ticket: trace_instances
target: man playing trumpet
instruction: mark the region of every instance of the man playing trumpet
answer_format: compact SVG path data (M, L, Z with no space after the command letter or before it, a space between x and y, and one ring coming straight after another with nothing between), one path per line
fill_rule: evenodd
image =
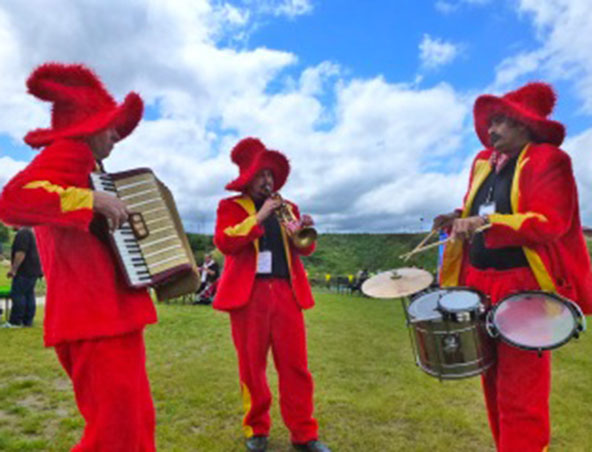
M277 208L289 209L302 228L313 224L310 216L303 216L301 222L297 205L272 195L286 183L290 168L287 158L281 152L268 150L259 139L245 138L234 147L231 154L232 161L239 166L240 176L227 185L226 189L241 192L240 195L225 199L219 202L214 242L225 256L224 269L213 305L217 309L229 312L234 344L237 351L241 387L245 411L243 426L248 451L265 451L271 423L269 413L271 396L266 377L267 354L271 346L279 380L280 405L283 419L290 431L292 443L296 449L307 451L330 451L318 439L318 425L313 416L313 379L308 369L304 319L301 311L314 306L314 301L299 254L308 255L314 251L315 241L302 247L303 243L291 239L296 233L293 223L288 227L278 220Z

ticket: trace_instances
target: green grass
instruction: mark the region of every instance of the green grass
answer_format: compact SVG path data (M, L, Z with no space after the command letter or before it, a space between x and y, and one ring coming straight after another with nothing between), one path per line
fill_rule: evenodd
M320 436L336 451L493 451L478 378L443 383L422 373L414 364L401 306L398 301L373 300L362 297L317 293L317 307L306 313L310 366L316 385L316 416L320 424ZM243 415L237 376L236 359L230 336L228 316L203 306L158 305L160 324L147 327L148 369L157 410L157 444L161 451L240 451L244 449L240 423ZM60 367L52 349L42 348L42 328L38 326L31 329L0 330L0 451L67 451L79 438L83 425L76 408L68 379ZM590 441L589 419L592 415L592 392L589 387L592 373L592 337L589 333L555 352L552 403L553 436L552 451L581 451ZM270 451L289 451L289 435L281 420L277 404L276 374L270 362L268 374L274 395Z

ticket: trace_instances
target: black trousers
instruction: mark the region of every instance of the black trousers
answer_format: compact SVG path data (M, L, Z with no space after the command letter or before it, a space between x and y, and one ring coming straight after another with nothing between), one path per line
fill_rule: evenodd
M9 322L14 325L32 326L36 310L36 303L34 291L37 277L33 277L17 275L13 278L11 289L12 308L11 310Z

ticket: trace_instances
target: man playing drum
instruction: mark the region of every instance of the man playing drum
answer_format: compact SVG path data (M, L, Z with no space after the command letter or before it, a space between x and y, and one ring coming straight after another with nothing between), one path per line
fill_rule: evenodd
M225 264L213 307L230 313L232 334L238 358L241 389L246 413L243 421L247 450L261 452L266 450L270 424L271 394L267 383L266 370L268 352L271 347L278 374L281 413L290 431L293 444L297 450L316 452L329 452L328 448L318 440L318 425L313 416L313 379L308 369L304 322L302 310L313 307L314 301L300 256L312 254L316 245L314 241L303 247L297 246L288 234L288 230L275 213L283 202L273 195L286 183L290 168L287 158L281 152L268 150L259 139L245 138L234 147L231 154L232 161L239 166L240 174L238 178L226 185L226 189L242 193L219 202L214 242L225 257ZM299 219L298 207L286 201L286 207ZM312 219L304 214L301 226L312 226Z
M569 156L559 148L565 136L565 126L548 118L556 101L554 90L545 83L530 83L503 96L483 95L476 100L474 107L474 121L477 134L486 149L478 153L473 163L469 185L462 209L434 218L434 228L448 228L452 239L445 248L440 276L441 286L468 286L487 294L494 305L506 296L517 291L538 290L557 293L576 302L585 313L592 313L592 277L589 257L581 227L576 186ZM550 352L535 353L517 348L500 341L497 345L497 363L486 371L482 378L490 425L498 451L545 451L550 441L549 401L550 389ZM485 225L491 226L483 232L474 232Z

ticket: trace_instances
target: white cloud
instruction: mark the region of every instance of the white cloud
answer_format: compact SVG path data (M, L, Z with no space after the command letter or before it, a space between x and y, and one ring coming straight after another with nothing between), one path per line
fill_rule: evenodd
M588 114L592 113L592 35L586 31L592 29L592 9L588 0L520 0L517 5L517 12L532 20L540 46L534 50L513 55L501 62L496 71L495 90L500 91L515 87L518 83L530 78L543 78L552 82L562 80L570 82L573 87L573 93L581 102L581 112ZM572 154L574 168L579 186L581 214L585 222L592 224L592 170L589 150L592 149L592 128L574 137L570 137L562 146Z
M291 160L293 171L284 193L316 216L320 230L394 230L417 226L416 215L432 215L457 206L460 198L465 179L466 155L456 155L465 135L463 127L471 110L465 98L446 83L424 90L413 84L390 84L381 77L348 80L337 63L326 61L312 67L299 68L296 54L263 48L240 50L222 46L219 41L247 30L262 6L289 7L304 14L312 2L246 2L240 7L200 0L128 2L51 1L51 8L60 22L47 17L47 1L33 0L0 5L0 54L7 72L0 82L0 133L18 139L29 129L49 124L48 107L25 94L24 81L34 66L47 60L82 61L93 67L119 100L130 90L138 90L151 108L159 108L160 119L143 121L135 132L118 146L106 165L110 171L149 166L172 189L189 230L211 230L217 201L227 195L222 187L237 175L237 168L229 160L230 149L241 136L259 136L269 147L283 150ZM4 156L0 166L0 185L24 164ZM442 155L449 162L444 176L435 164ZM289 78L286 69L293 69Z
M574 171L579 191L579 196L580 214L584 222L588 226L592 226L592 160L591 156L592 144L592 128L574 137L569 138L562 147L572 156Z
M423 67L430 69L434 69L450 63L457 57L460 51L460 47L450 42L447 42L438 38L433 38L428 34L424 34L421 42L419 45L420 55L420 60Z
M438 0L435 4L435 9L440 12L444 14L449 14L457 10L459 6L459 5L448 1L442 0Z
M491 2L491 0L459 0L455 1L451 0L437 0L434 5L436 10L444 14L449 14L457 11L464 5L469 5L482 6L487 4Z
M538 50L540 51L521 53L505 59L499 64L496 70L496 75L495 86L500 87L510 86L518 79L524 75L532 73L536 71L545 57L545 52Z
M313 9L312 1L308 0L286 0L282 4L278 6L276 14L281 15L286 15L292 17L299 15L311 13Z
M313 5L311 0L250 0L252 1L247 1L251 6L256 8L263 13L270 13L276 16L283 16L294 17L296 16L310 13L313 9Z
M3 168L0 172L0 186L4 186L9 179L26 166L26 163L21 161L17 161L9 157L0 157L0 168Z
M592 113L592 34L585 32L592 28L592 9L588 0L520 0L517 6L518 12L532 19L541 46L537 49L508 57L497 68L496 85L504 88L527 76L540 73L552 80L568 80L574 84L576 96L581 99L583 112Z

